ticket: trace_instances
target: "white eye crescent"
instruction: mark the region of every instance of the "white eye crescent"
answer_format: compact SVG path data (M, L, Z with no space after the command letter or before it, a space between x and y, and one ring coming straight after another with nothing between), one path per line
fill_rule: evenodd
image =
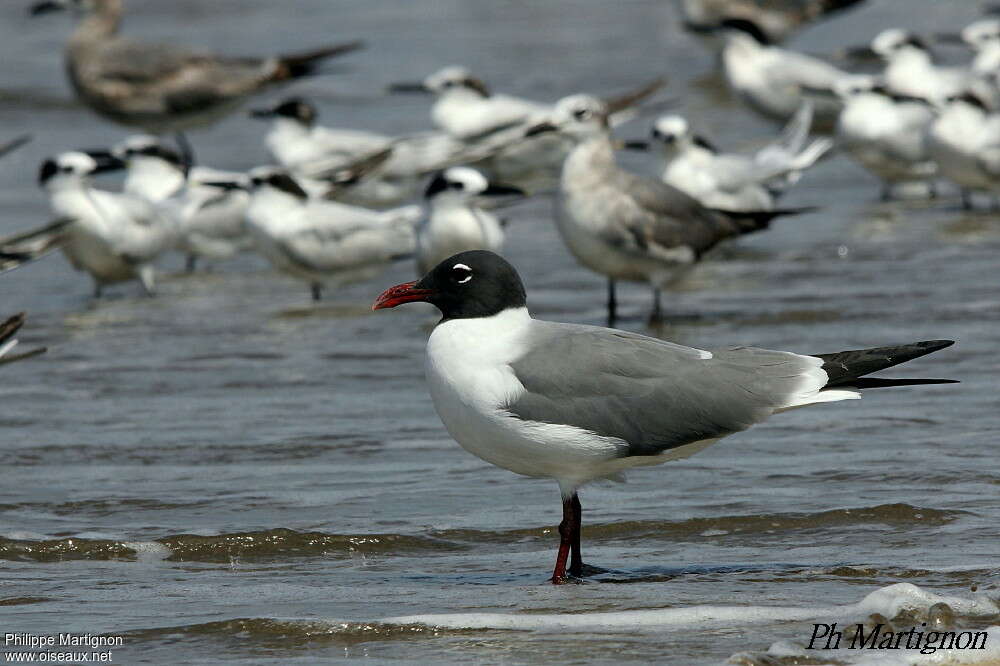
M456 281L459 284L464 284L472 279L472 271L467 265L459 263L453 266L452 269L454 271L467 271L468 275L461 279Z

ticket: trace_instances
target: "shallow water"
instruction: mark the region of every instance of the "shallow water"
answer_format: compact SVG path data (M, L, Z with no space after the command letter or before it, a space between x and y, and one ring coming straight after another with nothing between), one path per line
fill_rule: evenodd
M781 222L707 262L666 298L672 322L651 333L701 347L747 344L817 353L923 339L956 338L957 346L913 363L903 376L954 377L963 383L870 393L865 400L788 413L684 461L632 473L627 485L595 485L582 491L586 559L609 570L578 585L544 585L554 556L559 505L555 483L520 479L469 456L445 435L423 386L421 353L434 315L420 305L372 315L366 308L382 287L411 278L411 266L395 266L376 281L346 288L314 308L305 289L250 256L195 276L179 276L180 258L168 258L160 297L148 300L127 284L95 303L88 284L56 256L0 279L3 312L30 311L22 342L51 347L44 357L5 367L0 428L4 483L0 487L0 624L5 632L125 635L114 663L307 663L334 658L483 663L652 661L686 663L800 663L815 622L856 623L877 612L902 629L925 621L934 602L949 603L959 629L998 625L1000 523L996 379L1000 315L996 271L1000 224L992 213L962 213L955 198L880 204L873 180L839 156L820 165L785 199L789 205L822 205L822 212ZM551 0L545 3L383 1L370 6L298 0L292 6L256 0L160 3L130 0L129 31L229 50L299 48L322 40L365 37L371 47L294 90L318 99L326 123L401 132L426 126L427 99L383 97L383 85L462 61L500 89L546 100L583 89L612 94L665 72L680 106L724 145L747 145L771 131L719 92L708 52L679 32L672 7L661 0ZM15 1L0 9L0 42L6 65L0 88L0 138L31 130L36 141L0 163L0 234L42 222L49 213L33 177L42 157L67 147L104 145L123 134L77 107L63 81L58 51L70 25L61 17L30 22ZM574 265L552 228L548 200L511 208L508 254L525 277L536 316L567 321L601 323L602 280ZM894 23L939 30L961 27L977 14L977 2L872 0L871 6L801 34L796 45L829 52ZM243 169L265 160L260 126L240 115L191 136L204 163ZM624 328L646 332L647 290L623 288ZM865 656L849 651L807 656L851 662ZM991 650L968 658L999 659L1000 635L991 632ZM646 133L641 120L619 132L628 138Z

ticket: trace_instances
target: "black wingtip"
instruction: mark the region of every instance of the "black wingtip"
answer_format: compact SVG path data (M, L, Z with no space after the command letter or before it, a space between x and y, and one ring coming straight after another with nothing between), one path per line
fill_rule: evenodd
M931 340L900 345L876 348L844 351L831 354L814 355L824 360L823 369L829 376L828 388L843 386L858 388L871 388L896 385L908 385L899 382L905 381L911 383L917 380L896 380L896 384L885 383L894 380L882 380L865 376L915 359L954 345L954 340ZM933 380L920 383L950 383L955 380Z
M303 52L281 55L279 59L282 65L282 71L278 78L297 78L314 73L321 63L326 59L346 54L364 48L366 43L361 39Z
M908 379L906 378L895 379L889 378L872 378L864 377L856 380L848 384L849 387L863 390L868 389L923 385L957 384L962 382L958 380L931 378Z

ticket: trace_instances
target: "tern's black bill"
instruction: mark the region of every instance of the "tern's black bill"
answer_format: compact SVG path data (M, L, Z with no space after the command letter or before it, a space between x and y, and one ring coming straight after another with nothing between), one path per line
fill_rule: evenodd
M419 82L397 82L389 85L387 90L391 93L416 94L424 94L432 92L427 86Z
M500 184L491 184L480 194L487 196L508 196L513 195L522 196L526 194L523 190L517 187Z
M559 129L553 124L549 122L544 122L528 128L525 132L525 136L528 137L536 136L545 133L554 132Z
M32 4L29 8L29 16L38 16L44 14L66 10L66 3L53 0L43 0Z

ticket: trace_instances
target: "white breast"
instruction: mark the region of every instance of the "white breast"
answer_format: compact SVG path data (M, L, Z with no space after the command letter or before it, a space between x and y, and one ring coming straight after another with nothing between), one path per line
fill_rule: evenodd
M428 386L436 409L450 435L467 451L495 465L522 475L554 478L569 487L619 471L620 467L608 469L624 442L570 426L521 421L502 408L517 399L525 390L509 364L516 358L529 333L532 319L525 308L507 310L492 317L446 321L437 327L428 341L426 367Z

